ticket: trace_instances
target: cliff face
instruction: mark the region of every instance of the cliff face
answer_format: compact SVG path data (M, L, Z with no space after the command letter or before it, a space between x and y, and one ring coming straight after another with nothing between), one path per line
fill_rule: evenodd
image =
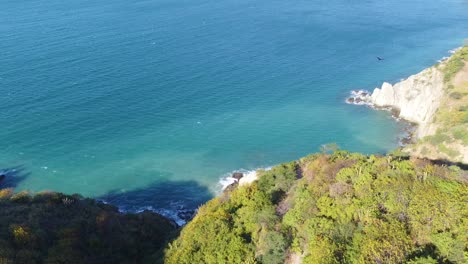
M378 107L389 107L399 110L399 118L419 124L414 134L418 140L415 144L407 145L404 150L414 156L432 159L441 159L468 164L468 45L457 50L451 57L437 65L429 68L394 85L385 82L381 88L376 88L372 94L356 92L352 93L352 99L348 99L349 103L367 104Z
M404 119L418 124L418 128L416 132L416 137L421 138L435 133L436 127L433 123L436 112L440 105L441 100L444 94L444 76L442 72L434 67L431 67L417 74L411 76L407 79L393 85L385 82L380 89L376 88L373 92L370 98L372 105L383 107L390 107L400 110L399 116Z

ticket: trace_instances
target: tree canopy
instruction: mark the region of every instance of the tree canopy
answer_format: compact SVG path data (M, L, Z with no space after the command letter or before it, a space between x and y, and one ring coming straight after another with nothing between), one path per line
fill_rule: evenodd
M466 205L468 193L466 172L454 166L437 166L428 161L415 159L400 155L370 156L338 150L331 154L315 154L297 161L279 165L268 171L259 172L258 180L248 186L241 186L214 199L202 206L194 219L182 230L181 235L166 249L165 262L170 263L281 263L298 259L305 263L468 263L468 209Z

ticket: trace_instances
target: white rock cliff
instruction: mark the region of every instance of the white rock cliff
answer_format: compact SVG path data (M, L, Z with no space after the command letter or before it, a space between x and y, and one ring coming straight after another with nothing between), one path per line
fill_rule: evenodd
M418 127L415 133L418 138L434 134L436 131L436 126L432 123L436 112L440 105L441 100L444 94L444 74L434 67L430 67L417 74L413 75L406 79L393 85L385 82L380 89L376 88L373 92L370 98L371 103L380 107L391 107L400 111L399 117L411 122L417 123Z

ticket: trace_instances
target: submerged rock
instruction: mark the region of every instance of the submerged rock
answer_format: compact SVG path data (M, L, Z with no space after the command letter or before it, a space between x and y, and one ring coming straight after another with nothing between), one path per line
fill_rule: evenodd
M370 99L370 92L369 92L365 90L353 90L352 92L351 90L350 96L346 99L346 103L350 104L361 105L369 105L371 104Z
M186 209L182 210L178 210L177 215L179 218L186 222L189 222L195 216L196 212L196 210L192 209Z
M1 176L0 174L0 184L3 182L6 177L6 176L2 174Z

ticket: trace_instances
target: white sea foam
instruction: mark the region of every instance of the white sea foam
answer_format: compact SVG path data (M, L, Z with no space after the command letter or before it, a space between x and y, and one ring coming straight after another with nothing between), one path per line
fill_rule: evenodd
M164 209L157 209L152 206L144 206L137 210L135 213L140 213L146 211L151 211L157 213L174 221L178 226L182 226L186 224L187 222L179 217L179 212L178 210Z
M463 48L461 47L457 47L457 48L450 50L449 51L450 54L454 54L455 53L459 50Z
M346 98L345 102L348 104L361 105L371 105L370 101L370 97L372 93L366 90L353 90L349 93L351 94Z
M237 181L236 179L232 177L233 173L238 172L243 173L243 177L239 180L239 185L244 185L249 184L257 180L257 171L262 169L263 170L269 170L272 168L270 167L263 167L253 170L249 170L241 169L230 172L225 174L220 178L219 183L220 188L219 193L220 193L230 185L236 182Z
M448 59L450 58L446 56L445 56L438 60L438 63L441 63L447 60Z
M221 191L228 187L228 186L232 184L237 180L231 177L232 173L229 173L229 176L225 176L223 177L219 180L219 184L221 187Z
M124 205L117 206L117 207L120 213L141 213L145 211L149 211L160 214L161 215L170 219L175 222L178 226L182 226L186 224L188 222L187 221L179 217L179 215L180 211L176 209L172 209L156 208L152 206L141 206L137 208L139 209L132 209L134 210L128 208ZM99 201L105 204L110 204L110 203L104 200L100 199L99 200Z
M258 179L256 171L250 171L246 173L244 173L244 176L239 180L239 184L242 185L249 184Z

